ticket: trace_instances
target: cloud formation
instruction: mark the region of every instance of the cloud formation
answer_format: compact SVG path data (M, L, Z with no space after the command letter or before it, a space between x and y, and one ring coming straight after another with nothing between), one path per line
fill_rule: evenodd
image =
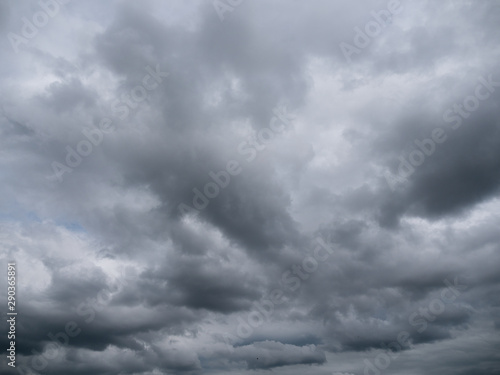
M500 290L499 253L500 80L498 34L500 9L494 1L409 2L405 1L230 1L86 1L32 0L0 3L1 61L0 137L1 161L0 205L1 270L14 260L17 266L16 368L3 356L0 362L4 374L253 374L268 370L281 374L458 374L493 375L500 370L498 356L500 320L497 298ZM0 303L7 307L7 279L1 277ZM321 255L314 245L319 238L332 250ZM6 334L0 335L1 347L10 348Z

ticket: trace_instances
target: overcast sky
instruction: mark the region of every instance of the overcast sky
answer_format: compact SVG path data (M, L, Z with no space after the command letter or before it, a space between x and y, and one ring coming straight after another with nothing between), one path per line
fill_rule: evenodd
M1 0L0 5L0 251L2 316L7 312L7 261L17 262L16 368L8 367L7 321L1 319L2 374L101 375L219 374L408 375L492 375L500 373L500 45L500 1L257 0L29 1Z

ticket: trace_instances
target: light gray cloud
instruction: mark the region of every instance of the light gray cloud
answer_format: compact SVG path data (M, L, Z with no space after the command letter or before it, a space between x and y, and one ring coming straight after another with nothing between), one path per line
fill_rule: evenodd
M7 34L21 32L23 16L31 19L40 7L39 1L3 2L0 6L2 61L0 65L0 178L0 269L13 259L18 267L18 312L15 358L21 373L80 374L250 374L270 370L279 374L365 374L366 361L392 355L386 347L407 331L408 343L383 371L388 374L496 374L500 366L497 354L500 317L496 300L499 290L499 109L498 28L500 11L496 2L326 1L221 1L232 8L221 20L212 1L150 0L139 3L120 1L70 1L16 53ZM242 168L203 208L192 214L179 210L179 204L193 204L194 189L202 190L215 174L226 169L230 160ZM355 34L375 21L373 13L399 5L401 9L371 42L347 60L339 45L356 43ZM60 179L53 179L53 162L66 162L69 145L75 150L91 128L104 134L96 146ZM238 328L275 290L283 290L283 301L246 335L238 335ZM304 260L314 251L310 243L319 236L334 249L313 272L301 272ZM258 137L269 128L276 109L285 107L293 120L265 144ZM443 281L457 279L466 286L453 301L438 303L447 286ZM386 176L396 176L418 152L426 158L392 187ZM63 332L70 321L81 331L63 343L53 343L52 334ZM493 82L487 98L473 102L482 77ZM429 141L438 127L447 138L429 151ZM18 374L1 358L2 373ZM0 290L7 290L6 280L0 277ZM2 348L11 343L1 334ZM103 121L113 130L103 132Z

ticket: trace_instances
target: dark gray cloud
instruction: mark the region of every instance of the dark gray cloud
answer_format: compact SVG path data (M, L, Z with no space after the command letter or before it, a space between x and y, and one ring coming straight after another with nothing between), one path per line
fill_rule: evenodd
M18 266L16 342L16 370L8 366L6 356L1 358L2 373L79 374L249 374L270 371L281 374L364 374L378 371L389 374L496 374L499 370L499 237L498 231L500 146L500 80L498 40L500 9L495 1L474 2L322 1L167 1L59 2L48 0L0 4L2 43L0 123L0 208L1 268L14 259ZM0 338L2 349L11 344L3 332ZM12 33L26 40L15 46ZM0 288L7 291L6 279L1 277ZM226 9L221 20L215 7ZM6 293L1 292L1 305L6 306ZM5 319L0 331L8 332Z

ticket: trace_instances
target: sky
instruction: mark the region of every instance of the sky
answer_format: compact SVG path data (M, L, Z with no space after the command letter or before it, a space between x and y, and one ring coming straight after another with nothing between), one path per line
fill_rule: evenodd
M294 374L329 375L500 375L500 90L500 2L495 0L390 1L304 0L128 0L1 0L0 5L0 263L1 374L102 375ZM15 263L15 316L8 314L8 263Z

